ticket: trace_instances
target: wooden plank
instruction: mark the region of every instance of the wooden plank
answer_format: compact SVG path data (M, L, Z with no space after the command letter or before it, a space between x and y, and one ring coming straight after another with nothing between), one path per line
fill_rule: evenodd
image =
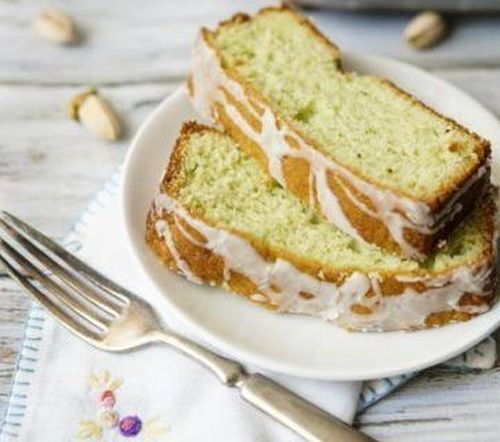
M72 1L62 4L64 8L74 16L78 23L84 38L81 44L73 47L59 47L49 44L32 31L31 22L42 6L35 0L21 2L4 2L0 11L0 52L2 59L0 66L0 84L115 84L177 80L185 76L188 69L190 49L200 26L213 24L237 11L257 8L270 2L260 0L252 2L223 0L216 3L185 0L180 8L176 2L159 2L155 0L144 0L139 8L135 3L110 0L105 3ZM313 11L309 12L321 29L345 50L385 55L427 67L480 66L500 66L500 53L497 49L500 25L500 16L478 16L457 18L454 32L444 43L430 50L418 52L406 47L400 35L410 15L404 14L386 14Z
M441 11L458 12L495 12L500 10L500 4L492 0L464 0L460 1L454 0L420 0L417 2L413 0L400 0L397 2L390 0L352 0L348 1L344 0L292 0L293 3L310 7L319 7L337 10L366 10L370 11L377 10L398 11L405 10L416 11L416 12L427 9L437 9Z
M324 32L344 50L383 55L431 69L467 67L473 68L484 67L500 67L500 51L498 51L498 44L500 37L500 15L479 15L457 16L452 17L453 27L449 37L436 47L423 51L417 51L408 47L400 36L413 14L403 13L390 14L371 12L328 12L316 10L309 12Z
M69 87L0 86L0 140L0 187L0 206L30 220L49 233L59 238L65 234L85 207L91 197L103 184L117 166L121 163L131 136L156 105L178 85L167 83L102 88L101 92L118 109L127 131L122 142L112 143L99 140L79 125L68 119L65 114L65 102L81 88Z
M84 38L80 45L69 47L54 46L38 36L31 29L32 20L43 6L36 0L28 0L23 2L3 2L0 11L0 52L2 59L0 66L0 83L9 84L108 84L154 82L183 78L188 70L190 50L198 29L203 25L212 25L240 10L254 9L269 3L262 0L253 1L250 7L246 0L219 0L216 5L212 2L192 0L183 0L182 7L176 2L162 2L155 0L145 0L140 3L109 0L104 3L88 1L80 2L76 1L61 3L62 8L69 12L77 22Z
M476 440L483 442L498 442L500 433L500 421L498 417L500 410L500 368L479 374L452 374L431 370L399 391L372 408L359 418L358 424L368 433L382 441L429 442L456 442Z
M3 416L6 403L10 389L10 384L14 373L14 369L22 339L24 331L24 324L29 301L25 294L18 288L16 284L5 275L0 267L0 376L0 416Z
M184 1L181 8L176 1L144 0L140 4L119 0L78 2L74 0L60 4L76 18L86 38L83 45L72 48L54 47L32 33L31 22L41 6L34 0L19 2L2 2L0 6L0 206L23 216L57 238L62 238L110 173L121 163L131 136L156 105L185 77L189 63L189 49L200 24L212 24L231 13L249 7L246 0L219 0L215 2ZM489 442L498 441L500 430L498 416L500 409L500 367L485 373L461 375L445 373L433 368L361 416L358 423L363 429L383 441L453 442L475 440ZM460 19L454 34L446 43L430 51L418 53L405 47L399 36L408 16L400 15L333 13L311 12L319 25L345 49L388 55L426 67L469 93L500 117L500 54L497 49L499 17L465 17ZM97 84L118 110L127 126L127 136L119 143L101 142L64 116L64 103L83 86ZM0 414L4 406L22 333L28 298L0 270ZM268 2L260 1L252 3L253 9Z

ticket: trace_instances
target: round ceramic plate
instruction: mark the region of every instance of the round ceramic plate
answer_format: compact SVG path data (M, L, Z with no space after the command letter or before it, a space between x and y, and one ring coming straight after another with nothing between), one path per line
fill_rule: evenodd
M320 319L290 315L280 315L265 310L240 297L232 295L220 289L195 285L167 270L145 245L144 239L146 215L168 161L170 152L182 122L196 118L185 89L181 88L163 102L145 123L135 138L126 159L122 192L123 215L132 251L138 262L159 291L153 296L164 296L163 314L182 319L191 332L223 352L243 362L278 372L312 378L336 380L362 380L398 374L424 368L451 358L475 344L494 330L500 324L500 305L495 306L492 311L466 323L451 325L438 329L412 332L364 333L348 332ZM346 69L386 77L444 114L453 118L493 141L493 174L497 175L500 146L500 126L494 117L476 101L447 83L414 67L390 60L366 55L343 54L343 65Z

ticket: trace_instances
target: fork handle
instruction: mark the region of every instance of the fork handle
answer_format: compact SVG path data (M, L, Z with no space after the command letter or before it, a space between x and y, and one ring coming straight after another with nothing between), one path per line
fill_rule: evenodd
M243 399L297 433L306 440L312 442L376 442L375 440L349 426L345 423L261 374L247 374L243 366L237 362L221 356L202 346L182 336L172 332L160 332L154 338L175 348L210 369L224 385L238 388Z
M295 394L274 381L259 374L251 374L239 386L241 396L247 401L294 431L308 441L315 442L377 442L373 439L349 426L342 421Z

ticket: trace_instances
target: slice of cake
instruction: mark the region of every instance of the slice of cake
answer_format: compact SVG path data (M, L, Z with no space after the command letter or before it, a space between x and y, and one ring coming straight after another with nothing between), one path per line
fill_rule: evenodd
M246 152L255 156L272 177L307 203L317 207L327 219L349 234L406 257L422 260L431 253L439 240L445 238L473 208L489 187L489 143L451 120L441 116L388 81L377 77L343 72L340 67L339 51L306 20L286 8L266 8L252 18L241 14L223 23L213 32L203 29L194 49L193 68L189 85L195 107L204 116L213 117L226 128Z
M271 180L253 157L240 149L232 138L211 128L188 122L182 130L148 217L146 241L169 268L198 283L206 282L245 296L257 303L279 312L319 316L352 330L407 330L439 326L450 322L463 321L488 310L492 302L495 279L494 265L495 257L493 216L494 206L490 197L484 198L483 203L450 237L440 250L423 264L403 259L356 240L326 221L312 208Z

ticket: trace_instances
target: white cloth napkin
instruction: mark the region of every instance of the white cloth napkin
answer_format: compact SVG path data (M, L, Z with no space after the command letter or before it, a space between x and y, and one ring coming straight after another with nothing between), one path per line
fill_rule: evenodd
M59 441L94 440L151 442L169 440L178 442L219 441L297 441L302 439L242 401L234 390L224 387L207 371L189 359L164 346L155 346L127 354L108 354L92 348L73 336L47 316L41 308L33 305L26 327L26 333L0 438L4 441L54 442ZM154 289L138 268L127 248L121 224L118 219L117 177L115 177L97 197L67 240L67 246L104 273L138 294ZM362 385L358 382L325 382L268 374L276 380L347 422L352 422L357 409L363 409L414 375L401 376L365 384L360 396ZM490 338L452 363L459 368L487 368L494 363L496 356L494 343ZM181 324L172 324L176 329L184 331Z

